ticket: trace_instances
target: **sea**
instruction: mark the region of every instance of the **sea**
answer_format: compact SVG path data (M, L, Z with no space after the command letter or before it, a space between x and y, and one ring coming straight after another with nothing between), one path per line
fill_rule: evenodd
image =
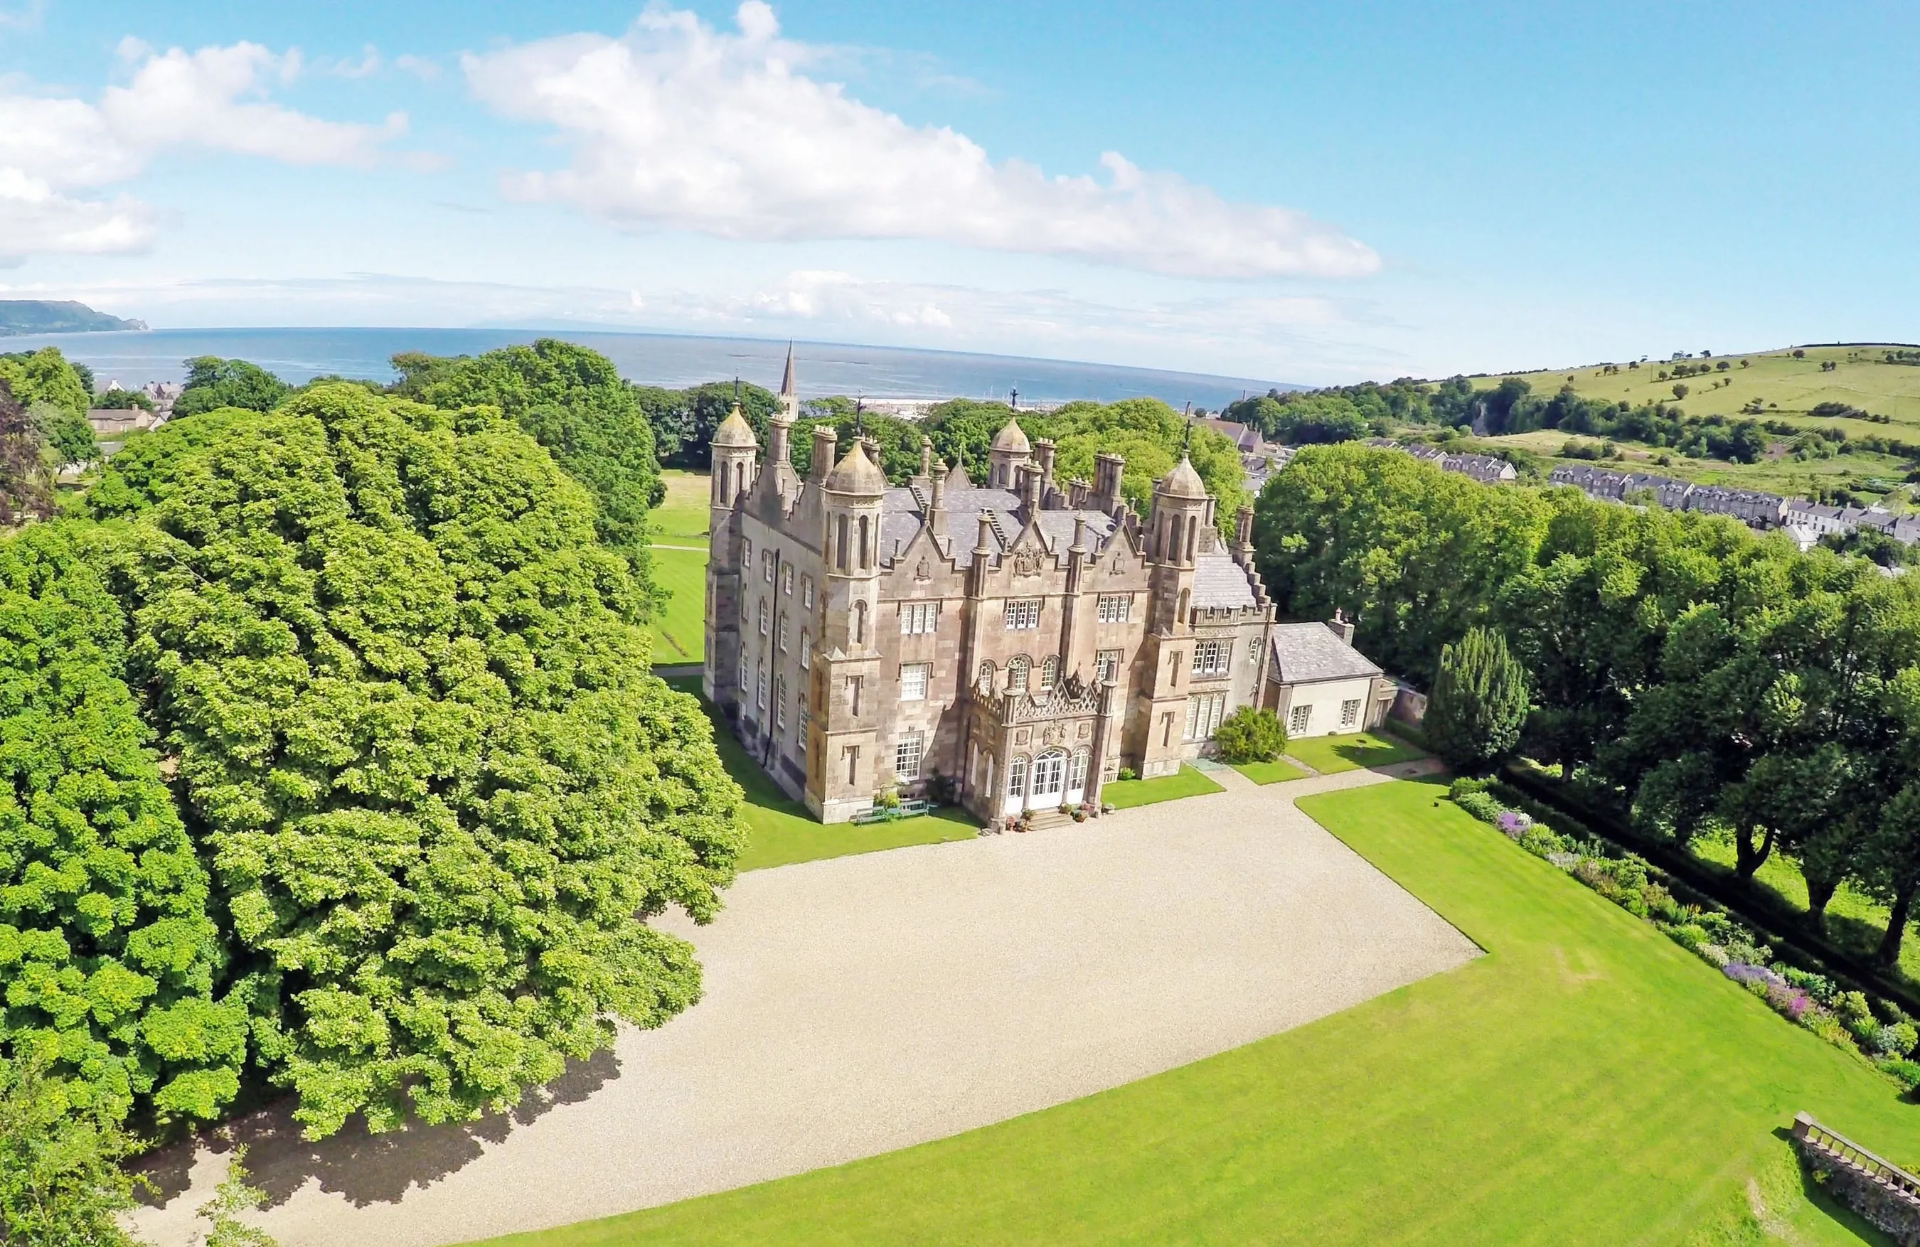
M52 334L0 338L0 351L31 350L47 344L93 369L100 387L117 380L123 388L184 378L184 360L204 355L246 359L297 385L320 375L392 381L391 355L408 350L440 355L470 355L543 337L561 338L601 352L632 382L673 388L737 378L777 390L789 344L782 340L600 331L367 327L190 329ZM1019 405L1050 405L1080 399L1110 402L1143 395L1214 410L1249 393L1302 387L1266 380L998 355L804 341L795 343L798 392L804 397L844 395L883 400L940 400L957 397L1005 401L1017 390Z

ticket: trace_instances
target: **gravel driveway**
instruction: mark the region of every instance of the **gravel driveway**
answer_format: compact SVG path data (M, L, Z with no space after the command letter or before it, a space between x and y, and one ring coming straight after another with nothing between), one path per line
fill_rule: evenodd
M1227 792L1128 810L1070 829L902 849L747 873L728 894L726 911L707 929L672 923L695 941L706 972L704 1001L657 1032L624 1031L612 1056L577 1070L548 1101L475 1127L301 1143L274 1113L243 1123L257 1177L278 1200L260 1221L286 1247L426 1247L608 1215L852 1160L975 1128L1166 1070L1317 1018L1470 959L1478 952L1467 939L1301 814L1293 797L1382 781L1363 770L1260 788L1226 772ZM177 1149L161 1181L186 1190L139 1216L141 1231L161 1247L182 1245L224 1162L211 1152Z

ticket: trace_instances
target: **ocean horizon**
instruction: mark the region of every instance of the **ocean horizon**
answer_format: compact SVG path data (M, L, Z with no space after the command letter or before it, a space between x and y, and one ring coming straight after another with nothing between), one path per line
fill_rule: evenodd
M69 358L93 368L99 386L116 380L124 388L183 379L185 359L205 355L246 359L296 385L326 375L387 381L394 377L390 356L407 350L439 355L470 355L543 337L559 338L603 353L630 382L676 389L735 377L777 391L788 345L786 340L569 329L339 328L172 329L28 335L0 338L0 352L56 346ZM804 398L843 394L880 400L1007 399L1016 388L1022 404L1155 397L1177 407L1189 402L1214 411L1247 393L1306 388L1286 382L1071 361L829 342L795 341L797 389Z

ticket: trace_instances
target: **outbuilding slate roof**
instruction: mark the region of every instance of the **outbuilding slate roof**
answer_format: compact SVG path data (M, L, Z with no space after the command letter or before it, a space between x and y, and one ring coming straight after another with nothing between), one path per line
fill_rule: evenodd
M1380 668L1343 640L1324 622L1275 624L1273 632L1273 677L1282 683L1290 684L1381 675Z

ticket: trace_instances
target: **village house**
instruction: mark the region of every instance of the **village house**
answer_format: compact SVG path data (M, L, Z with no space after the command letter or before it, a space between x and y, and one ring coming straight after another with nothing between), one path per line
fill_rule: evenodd
M704 689L769 775L826 823L865 812L884 789L957 801L982 818L1091 802L1123 766L1147 778L1168 774L1209 749L1216 726L1238 706L1311 706L1312 731L1357 731L1377 720L1376 668L1351 650L1350 639L1320 624L1276 626L1274 609L1253 566L1250 509L1237 513L1230 542L1216 530L1215 502L1186 458L1154 486L1150 511L1141 517L1121 496L1122 457L1098 454L1092 482L1056 480L1051 442L1032 443L1013 419L994 437L984 483L934 460L924 439L919 470L904 486L888 483L873 446L857 436L842 454L831 428L815 426L807 478L792 467L789 434L799 410L791 356L762 462L757 438L737 407L713 436ZM1271 675L1276 662L1302 672L1297 687Z

